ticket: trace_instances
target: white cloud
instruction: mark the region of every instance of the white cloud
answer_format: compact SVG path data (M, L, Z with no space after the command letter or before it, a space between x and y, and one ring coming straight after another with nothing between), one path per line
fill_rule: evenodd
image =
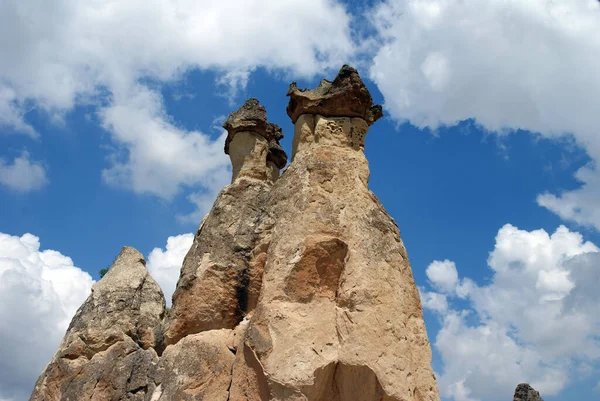
M451 293L455 291L458 283L458 274L456 268L455 263L447 259L443 261L434 261L427 267L426 272L427 277L434 286L436 288L446 293Z
M223 130L220 136L212 141L209 136L197 131L188 131L175 125L165 113L161 95L144 87L137 87L125 96L115 96L112 105L101 110L99 114L104 127L113 133L113 138L123 152L116 151L113 155L112 167L103 170L103 179L110 184L129 188L138 193L151 193L169 199L179 192L182 186L199 187L210 191L212 200L229 176L229 160L222 150L226 134Z
M600 58L595 56L600 53L600 2L592 0L386 0L372 10L371 19L379 35L380 42L369 73L385 97L385 106L393 118L399 121L407 120L418 127L435 129L444 125L450 126L471 118L488 131L503 132L519 129L540 133L549 139L572 134L579 145L584 148L595 163L580 170L575 177L583 184L579 189L558 194L541 194L537 202L563 218L600 229L600 172L597 167L600 160L600 115L597 111L597 98L600 91Z
M0 389L0 398L15 400L27 399L37 378L56 350L74 313L89 294L93 281L90 275L73 265L72 260L56 251L50 250L40 251L39 238L27 233L20 237L0 233L0 292L2 300L0 304Z
M44 166L40 162L32 161L29 156L29 152L23 151L20 157L15 157L12 163L0 157L0 183L10 189L19 192L27 192L37 190L41 188L48 183Z
M577 189L565 192L557 196L549 193L541 194L537 197L538 204L549 209L565 220L570 220L584 226L593 226L600 230L600 208L598 204L600 197L600 175L596 167L583 167L576 172L575 177L582 185ZM598 161L598 157L594 154L595 161Z
M34 128L25 122L23 118L27 111L24 104L20 104L17 100L15 91L8 87L0 86L0 128L7 127L11 127L17 132L23 133L36 138L38 135ZM0 134L4 132L4 130L0 130Z
M193 242L194 234L189 233L176 236L170 236L167 240L166 249L154 248L149 255L147 259L147 266L148 270L152 276L158 283L163 291L168 306L171 306L172 296L176 287L183 261Z
M446 295L434 292L429 292L424 289L419 288L421 300L424 309L425 308L439 313L445 313L448 309L448 304Z
M279 0L260 1L228 0L217 2L210 0L87 0L79 1L7 0L0 3L0 53L0 124L33 135L34 131L23 116L30 107L59 119L76 105L91 104L100 107L100 122L111 134L117 148L102 175L106 182L168 199L189 186L190 192L211 195L213 176L227 175L222 138L214 139L205 133L182 128L167 115L160 92L148 86L175 81L191 69L216 70L218 87L224 84L226 95L233 96L245 87L251 72L260 67L286 74L307 77L331 67L337 67L352 55L354 48L350 32L350 17L343 6L333 0Z
M444 368L439 378L440 389L443 395L458 401L509 399L517 383L528 382L541 393L549 396L557 394L570 382L577 379L576 371L600 370L600 315L596 312L600 298L597 289L600 284L600 249L590 242L584 242L581 235L561 226L551 236L543 230L525 231L506 224L498 231L495 247L488 260L493 276L490 284L480 286L466 278L458 280L456 293L442 294L420 290L425 294L423 306L439 313L443 326L436 338L435 345L443 360ZM447 307L443 308L431 301L442 297L447 303Z

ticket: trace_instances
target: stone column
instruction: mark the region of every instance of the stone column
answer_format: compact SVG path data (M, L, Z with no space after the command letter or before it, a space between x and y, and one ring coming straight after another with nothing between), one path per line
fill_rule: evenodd
M200 226L191 248L185 258L178 283L173 296L173 306L168 317L165 333L165 344L174 344L187 335L215 329L233 329L256 304L262 280L263 265L251 265L257 235L256 228L261 220L272 184L287 161L287 157L277 142L283 137L280 127L267 122L265 108L255 99L249 99L238 111L231 113L223 126L228 132L224 152L230 156L232 165L232 183L224 188L218 196L213 207Z
M179 281L173 297L173 306L166 321L165 336L166 347L155 370L154 381L156 385L150 401L191 400L231 401L229 393L235 348L236 336L244 324L239 324L255 307L261 287L265 257L256 257L262 252L254 248L259 234L257 228L261 222L268 195L280 169L286 164L287 158L277 141L283 137L280 127L267 122L265 109L254 99L249 99L238 111L231 113L223 126L228 132L224 152L230 156L232 164L232 183L224 188L218 196L211 210L200 225L192 246L184 260Z
M382 116L381 106L375 106L367 89L354 69L344 65L333 82L323 80L315 90L299 90L293 83L288 93L290 100L287 111L294 124L293 161L273 187L268 201L261 246L266 250L266 264L260 300L250 320L244 341L237 349L230 400L349 401L440 401L437 386L431 366L431 352L425 329L419 295L398 227L368 187L369 168L363 150L368 127Z

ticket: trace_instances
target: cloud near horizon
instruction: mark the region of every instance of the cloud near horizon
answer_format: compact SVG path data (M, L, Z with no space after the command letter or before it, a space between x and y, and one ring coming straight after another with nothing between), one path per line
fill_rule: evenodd
M25 234L21 237L0 233L0 293L2 297L0 304L0 385L0 398L14 401L28 399L36 379L57 349L73 315L89 294L93 281L91 276L73 264L71 259L54 250L40 250L40 239L32 234Z
M431 289L420 288L424 307L438 316L442 326L432 343L441 355L443 368L438 377L441 394L456 401L499 401L509 399L516 383L528 382L542 394L549 396L557 394L570 383L600 373L600 319L596 308L600 300L597 289L600 284L600 249L590 242L584 242L581 234L560 226L551 236L543 230L525 231L508 224L497 232L495 247L487 260L492 276L489 284L479 285L467 277L459 278L455 264L450 261L433 261L426 270ZM563 331L568 327L568 337Z

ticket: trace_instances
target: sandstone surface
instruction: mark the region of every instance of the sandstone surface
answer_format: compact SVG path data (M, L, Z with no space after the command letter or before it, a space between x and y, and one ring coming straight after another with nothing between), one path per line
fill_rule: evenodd
M280 127L267 121L266 111L256 99L250 99L223 123L228 134L224 148L232 162L232 182L220 192L213 206L200 225L182 267L170 312L166 317L163 295L146 271L141 254L126 247L76 315L56 355L37 383L31 400L258 401L440 401L431 365L431 351L424 325L420 300L399 228L368 187L369 169L364 153L364 141L370 126L382 115L381 106L375 104L355 69L345 65L333 81L323 80L315 90L300 90L292 83L287 111L294 124L292 163L280 174L288 159L279 142L283 135Z
M160 288L147 272L143 256L135 248L124 247L104 278L93 286L92 293L76 313L56 354L38 380L30 400L43 401L74 400L144 400L147 394L153 390L153 384L149 377L159 359L156 350L162 347L161 323L165 312L165 300Z
M228 341L232 331L224 329L203 332L186 336L177 343L166 348L156 368L153 378L155 387L150 398L153 401L182 401L195 400L228 401L234 355L228 347Z
M355 70L344 66L332 84L325 80L315 91L291 91L288 112L295 123L292 162L270 191L265 215L260 222L258 246L265 250L266 261L259 303L249 320L243 344L238 347L231 388L232 400L346 401L407 400L430 401L439 400L437 385L431 367L431 352L425 329L419 295L397 226L368 187L368 164L363 152L364 140L370 124L380 115ZM328 116L317 114L326 111Z

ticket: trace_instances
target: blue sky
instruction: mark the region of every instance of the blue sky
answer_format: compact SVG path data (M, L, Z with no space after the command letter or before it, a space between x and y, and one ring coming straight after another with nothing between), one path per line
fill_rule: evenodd
M26 399L39 372L52 356L72 314L86 296L100 269L109 266L123 245L134 246L148 257L149 269L163 287L173 286L192 233L229 176L228 158L223 154L222 120L248 97L257 97L286 135L282 145L290 155L293 127L285 112L287 87L293 79L302 87L314 87L322 77L332 78L345 61L357 66L376 102L384 104L386 116L370 128L365 149L371 168L370 186L399 225L421 293L442 399L450 401L509 400L519 380L533 383L547 401L596 400L600 390L600 316L594 308L600 300L591 282L600 284L600 174L595 167L600 154L597 111L600 38L600 6L593 0L464 1L396 0L363 3L318 0L262 2L260 13L252 2L124 1L57 1L49 10L37 0L6 1L0 7L0 51L5 55L0 63L0 234L0 334L7 339L0 347L0 401Z

